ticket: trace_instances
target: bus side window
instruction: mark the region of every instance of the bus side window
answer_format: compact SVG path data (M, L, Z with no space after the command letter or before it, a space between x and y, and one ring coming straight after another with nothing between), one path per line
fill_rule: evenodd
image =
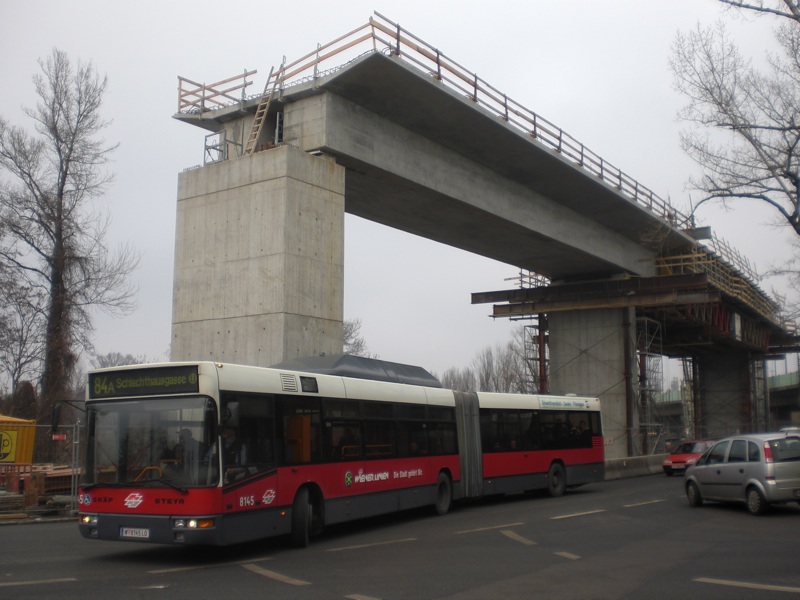
M523 412L522 421L524 436L523 449L537 450L541 449L540 429L538 412Z
M337 461L360 459L362 455L361 436L361 423L354 421L344 421L342 422L330 422L326 424L326 431L328 435L328 440L327 444L329 451L329 458Z
M434 455L451 454L457 453L457 438L455 424L447 423L430 423L428 427L428 447L430 454Z
M397 440L398 448L398 455L403 457L408 456L420 456L428 454L428 449L426 431L426 424L421 421L398 421L397 426L398 436Z
M497 422L498 418L497 412L490 409L480 409L480 423L481 441L483 452L493 452L501 450L501 444L499 440L499 435L497 430L498 426Z
M221 431L222 435L223 465L226 469L235 467L235 477L226 472L226 480L231 481L275 467L274 455L274 397L270 395L240 394L225 394L223 398L222 427ZM213 450L215 454L219 451L214 443Z
M316 462L321 461L321 409L319 399L293 396L277 398L276 448L279 453L281 464L289 465Z
M366 458L390 458L396 456L395 435L395 429L393 421L371 421L369 420L364 422L365 432L365 454Z

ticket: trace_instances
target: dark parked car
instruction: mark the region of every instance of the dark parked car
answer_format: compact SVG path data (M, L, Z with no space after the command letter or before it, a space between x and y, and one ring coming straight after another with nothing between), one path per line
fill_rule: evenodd
M792 501L800 502L800 434L785 432L767 434L736 435L720 440L704 453L686 473L685 491L689 502L692 506L701 506L705 500L744 503L751 514L761 514L767 511L770 504L780 504Z
M662 463L662 468L667 476L671 476L676 473L684 473L686 469L690 466L709 448L714 444L714 440L686 440L676 447L665 459Z

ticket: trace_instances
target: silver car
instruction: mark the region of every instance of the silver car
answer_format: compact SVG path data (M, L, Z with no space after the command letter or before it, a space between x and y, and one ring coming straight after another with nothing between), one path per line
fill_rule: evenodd
M705 501L740 502L745 504L751 514L762 514L768 510L770 504L780 504L792 501L800 502L800 434L789 432L782 433L738 435L722 439L706 451L686 473L685 490L689 503L693 506L700 506Z

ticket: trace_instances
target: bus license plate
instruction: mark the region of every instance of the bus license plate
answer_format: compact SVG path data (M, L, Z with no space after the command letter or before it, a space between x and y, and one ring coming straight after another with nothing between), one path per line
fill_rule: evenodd
M132 528L122 527L120 530L120 538L149 539L149 529L143 528Z

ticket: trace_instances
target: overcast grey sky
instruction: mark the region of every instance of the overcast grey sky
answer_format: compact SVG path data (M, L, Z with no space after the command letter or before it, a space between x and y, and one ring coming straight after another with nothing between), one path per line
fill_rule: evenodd
M135 277L139 288L139 310L124 319L97 316L94 340L98 353L117 352L166 359L170 341L172 281L177 174L202 162L204 131L171 119L177 108L177 75L208 83L258 68L254 89L260 89L271 67L296 58L368 21L375 10L412 32L517 101L551 121L682 210L689 206L683 183L696 168L679 149L677 111L684 102L671 87L668 59L676 32L724 18L746 51L760 56L771 43L770 21L764 19L736 20L715 0L529 0L345 1L296 0L289 3L143 0L121 3L104 0L4 0L0 24L0 115L16 124L26 124L19 107L36 103L31 78L39 70L37 62L57 46L75 59L92 60L110 82L104 114L114 120L106 140L120 143L112 167L118 179L105 200L112 219L111 244L132 243L144 255ZM517 269L347 216L345 250L345 318L359 318L369 348L383 359L421 365L440 374L450 366L466 367L481 349L506 341L514 323L489 318L490 306L470 305L470 292L510 288ZM774 260L790 256L788 232L769 227L770 216L764 211L741 209L728 214L716 207L705 207L699 217L764 272Z

